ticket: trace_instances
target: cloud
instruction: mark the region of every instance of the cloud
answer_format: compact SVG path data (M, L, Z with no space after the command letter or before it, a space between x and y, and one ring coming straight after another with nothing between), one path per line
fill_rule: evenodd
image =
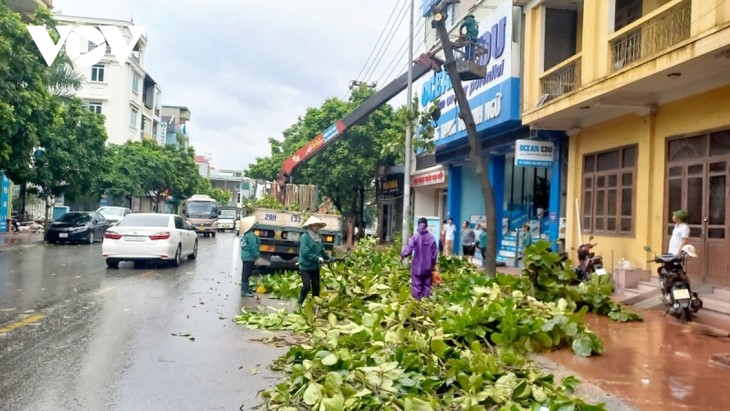
M55 0L54 5L62 14L127 20L133 17L135 24L145 25L148 44L145 54L145 68L163 89L162 103L166 105L185 105L191 110L190 140L199 153L212 153L214 166L244 168L257 157L269 154L268 137L277 137L311 106L319 106L327 97L344 97L349 81L356 78L395 5L394 0L342 1L333 0L275 1L127 0L109 1L87 0ZM402 23L370 81L378 80L407 37L407 25ZM405 54L402 63L398 67L405 66Z

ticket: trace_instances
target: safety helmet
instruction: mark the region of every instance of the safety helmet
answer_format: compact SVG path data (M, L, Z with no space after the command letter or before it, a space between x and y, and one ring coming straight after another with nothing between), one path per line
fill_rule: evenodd
M690 244L686 244L688 245L683 246L681 250L689 256L695 258L697 257L696 250L694 246Z

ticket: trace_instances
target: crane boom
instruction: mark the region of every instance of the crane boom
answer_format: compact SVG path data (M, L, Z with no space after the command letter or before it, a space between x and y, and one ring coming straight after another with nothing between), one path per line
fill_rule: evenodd
M408 72L406 72L375 93L356 108L334 124L311 140L283 162L279 177L279 197L282 202L285 194L284 186L289 182L293 172L305 162L329 145L340 139L352 126L356 125L381 106L407 88ZM415 60L412 69L414 81L431 71L440 71L443 63L430 53L424 53Z

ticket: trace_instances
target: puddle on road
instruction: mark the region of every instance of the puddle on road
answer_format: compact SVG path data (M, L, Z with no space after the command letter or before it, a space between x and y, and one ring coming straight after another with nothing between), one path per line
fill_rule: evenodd
M605 317L587 316L586 320L590 327L605 343L605 354L599 357L585 358L576 357L569 349L546 354L548 358L569 368L585 380L598 386L610 393L629 401L642 410L730 410L730 397L720 381L727 381L730 376L730 368L717 365L713 361L717 354L730 352L730 339L713 337L683 331L687 329L674 319L657 312L643 312L646 322L628 323L614 322ZM730 365L730 355L725 357Z

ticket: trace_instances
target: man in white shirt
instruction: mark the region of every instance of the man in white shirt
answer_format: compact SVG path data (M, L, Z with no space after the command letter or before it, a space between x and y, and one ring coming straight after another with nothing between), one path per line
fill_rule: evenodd
M679 255L680 251L688 242L690 233L690 229L687 223L688 215L686 211L678 210L673 213L673 220L675 224L669 244L669 248L668 252L675 255Z
M454 241L455 237L456 229L455 225L453 223L453 219L449 217L447 225L444 226L445 235L445 239L444 254L447 256L452 256L454 252Z

